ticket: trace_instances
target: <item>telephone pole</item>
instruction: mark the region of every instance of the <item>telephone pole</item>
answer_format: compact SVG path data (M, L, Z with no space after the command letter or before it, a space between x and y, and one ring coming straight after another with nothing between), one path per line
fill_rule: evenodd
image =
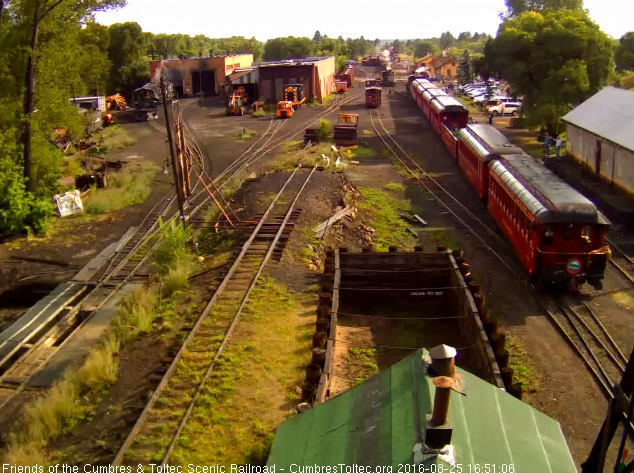
M174 178L174 182L180 216L183 223L185 220L183 186L183 179L179 161L177 158L176 144L174 140L173 131L173 126L174 124L171 103L171 97L169 105L164 79L161 76L160 81L160 87L163 104L169 148L171 159Z

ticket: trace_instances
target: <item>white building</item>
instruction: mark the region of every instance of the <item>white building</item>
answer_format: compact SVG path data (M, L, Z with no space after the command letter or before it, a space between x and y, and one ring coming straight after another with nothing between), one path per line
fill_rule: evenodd
M617 185L631 193L634 193L634 91L630 91L611 87L606 87L564 116L563 120L567 123L567 153L580 162L584 163L596 173L609 182Z

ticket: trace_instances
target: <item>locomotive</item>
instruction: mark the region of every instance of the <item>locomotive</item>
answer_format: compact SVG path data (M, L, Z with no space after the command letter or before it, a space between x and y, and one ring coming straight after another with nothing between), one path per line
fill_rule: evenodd
M468 112L464 106L425 79L414 78L410 84L410 93L419 108L430 121L433 129L441 138L446 147L509 242L533 281L546 285L563 286L573 289L586 282L600 289L610 254L604 239L610 223L590 201L521 149L509 142L504 135L490 125L468 124Z

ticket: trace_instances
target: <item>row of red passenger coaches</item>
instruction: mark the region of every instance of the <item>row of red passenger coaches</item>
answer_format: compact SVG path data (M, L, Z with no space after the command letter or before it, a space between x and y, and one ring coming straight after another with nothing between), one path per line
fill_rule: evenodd
M440 136L445 145L512 246L522 263L534 280L548 284L565 285L573 290L586 281L599 288L611 252L603 241L610 224L590 201L555 175L534 158L526 154L492 126L481 124L468 124L469 111L458 101L426 79L411 77L408 86L412 98L431 124L432 129Z

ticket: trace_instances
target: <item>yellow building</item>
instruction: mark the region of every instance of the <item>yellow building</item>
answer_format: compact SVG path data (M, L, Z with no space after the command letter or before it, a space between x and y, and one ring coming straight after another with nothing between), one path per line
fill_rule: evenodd
M455 58L445 53L440 56L436 56L430 53L421 58L417 63L416 68L426 67L431 77L441 74L444 77L452 79L457 76L459 62Z

